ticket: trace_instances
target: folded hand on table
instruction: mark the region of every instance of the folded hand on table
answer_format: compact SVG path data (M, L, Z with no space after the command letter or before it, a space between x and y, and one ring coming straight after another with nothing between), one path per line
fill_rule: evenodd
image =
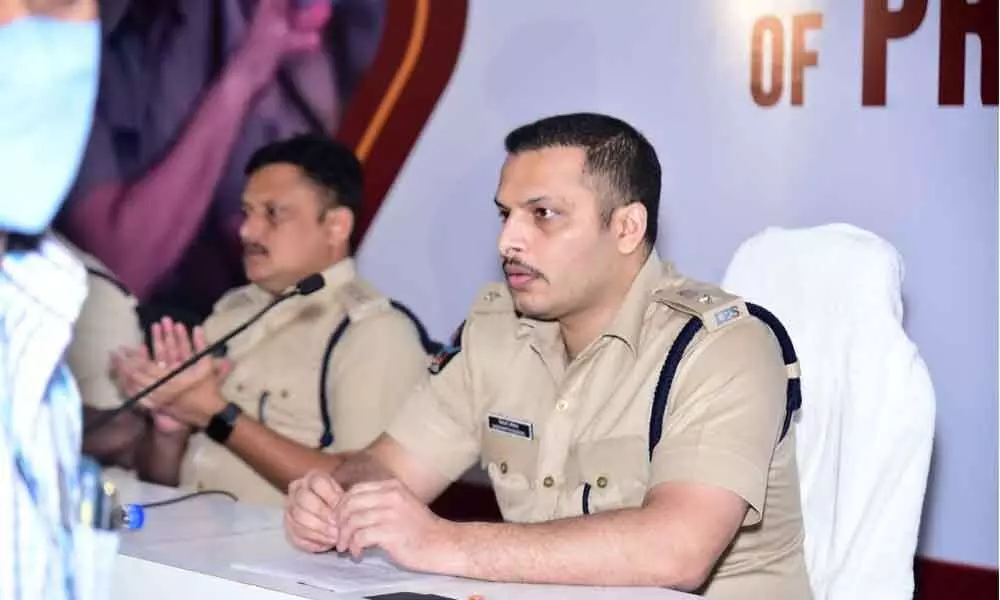
M379 548L387 553L395 563L405 568L426 572L455 573L459 561L456 524L438 517L400 481L394 479L354 484L346 493L329 473L312 472L305 477L292 483L289 489L284 520L286 535L293 545L306 552L323 552L334 549L340 552L348 552L358 559L366 548Z

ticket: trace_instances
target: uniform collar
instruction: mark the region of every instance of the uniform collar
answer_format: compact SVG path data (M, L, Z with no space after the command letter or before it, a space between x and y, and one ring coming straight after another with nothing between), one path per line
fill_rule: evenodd
M672 278L678 275L672 265L661 261L656 250L653 249L631 286L615 317L602 334L602 337L610 337L618 339L625 343L633 353L637 354L642 330L651 300L652 293L661 286L665 278Z
M332 296L338 290L353 280L357 275L356 261L351 257L347 257L335 263L320 273L324 280L324 287L308 297L311 298ZM257 285L253 284L246 290L253 304L263 306L272 301L275 297L272 293ZM287 300L284 304L295 304L295 298ZM290 286L282 293L287 293L293 290L295 286Z
M332 265L321 273L325 283L322 293L327 294L335 292L352 281L357 277L357 272L356 263L353 257L347 257Z
M678 274L672 264L663 262L654 248L633 281L612 322L605 328L600 337L608 337L617 339L625 343L633 353L637 354L642 329L653 292L661 287L665 279L676 278ZM544 322L522 317L518 331L519 336L530 335L536 348L546 354L565 351L559 325L556 321Z

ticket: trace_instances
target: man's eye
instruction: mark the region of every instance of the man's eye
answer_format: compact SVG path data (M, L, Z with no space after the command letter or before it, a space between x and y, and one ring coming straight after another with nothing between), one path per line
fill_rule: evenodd
M501 221L505 222L509 217L509 211L505 210L498 210L498 217L499 217Z
M535 216L538 218L547 220L555 216L556 214L554 211L548 208L539 207L535 209Z

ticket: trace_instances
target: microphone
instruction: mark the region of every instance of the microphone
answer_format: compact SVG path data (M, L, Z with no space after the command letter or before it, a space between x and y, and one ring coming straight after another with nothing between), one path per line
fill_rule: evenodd
M316 273L300 280L292 290L278 296L266 306L251 317L242 324L208 346L201 351L194 354L166 375L149 386L126 400L123 404L112 410L102 414L84 428L84 437L105 426L121 414L195 364L208 355L214 354L226 345L230 340L244 331L268 312L283 302L295 296L307 296L325 287L325 281L321 274Z

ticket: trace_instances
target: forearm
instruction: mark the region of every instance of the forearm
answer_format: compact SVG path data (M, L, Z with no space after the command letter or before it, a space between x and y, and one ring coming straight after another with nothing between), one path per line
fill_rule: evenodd
M137 471L140 479L164 485L175 486L179 485L180 477L180 467L191 435L188 431L167 433L157 431L154 427L139 442L135 455Z
M533 524L455 523L454 527L459 568L451 575L498 581L585 585L655 586L689 590L698 588L708 574L686 557L682 533L642 509L625 509L596 515Z
M236 55L219 78L212 86L176 142L163 159L138 180L109 185L95 189L75 204L69 215L71 228L88 249L105 261L113 272L140 298L146 298L159 278L178 261L197 233L213 200L215 189L228 163L230 154L258 90L256 85L245 76L240 55Z
M287 491L288 485L293 481L302 477L310 470L319 469L331 472L338 468L345 460L346 454L328 454L301 445L270 429L244 414L239 417L226 444L227 448L283 493Z
M144 416L132 411L124 411L97 431L83 436L82 445L83 453L93 458L103 465L113 465L131 469L135 460L135 453L140 441L147 431L148 425ZM83 421L85 426L110 411L83 406Z
M355 484L373 481L384 481L395 477L393 471L387 467L369 450L365 450L353 455L342 463L339 467L333 470L334 479L346 490Z
M433 468L421 462L417 457L412 455L387 434L383 434L365 450L353 455L333 473L335 479L346 490L359 483L381 481L393 479L399 480L419 499L427 505L441 494L450 483Z

